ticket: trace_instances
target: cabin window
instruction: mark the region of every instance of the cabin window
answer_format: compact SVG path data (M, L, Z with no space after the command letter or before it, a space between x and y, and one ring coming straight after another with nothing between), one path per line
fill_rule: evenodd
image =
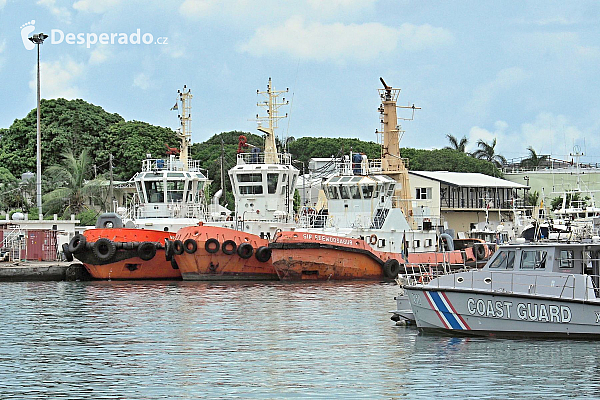
M162 203L164 200L164 196L163 181L146 181L145 183L146 189L146 193L148 197L148 203Z
M359 187L355 185L350 185L349 188L352 199L361 199L360 193L360 189Z
M499 252L497 257L490 263L489 268L492 269L513 269L515 256L515 250L509 251L503 251Z
M263 192L263 188L264 187L256 185L258 186L239 186L239 189L240 195L249 195L262 194Z
M560 263L560 268L570 269L574 267L574 251L572 250L561 250L560 253L560 259L559 257Z
M545 267L546 255L546 251L538 250L529 251L523 250L521 254L521 264L520 269L544 269Z
M416 188L416 199L419 200L425 200L432 199L432 188L430 187L427 188L425 187L421 188Z
M340 191L341 198L344 199L350 199L350 194L347 186L340 185L339 187Z
M372 185L362 185L363 198L368 199L372 198L373 196L374 186Z
M336 187L332 186L329 186L327 187L329 195L329 199L339 199L338 191L337 191Z
M275 194L277 189L278 179L279 175L275 173L268 173L267 176L267 181L268 193L271 194Z
M419 248L420 246L420 240L414 240L413 243L413 247L415 248Z
M284 195L287 189L288 178L287 174L282 174L282 185L280 194L283 195Z
M382 184L378 184L377 183L376 188L374 195L374 199L375 198L379 197L379 193L381 192L382 188Z
M262 182L262 174L258 173L254 173L252 174L238 174L237 176L238 182Z
M167 201L183 201L183 193L185 186L185 181L167 181Z

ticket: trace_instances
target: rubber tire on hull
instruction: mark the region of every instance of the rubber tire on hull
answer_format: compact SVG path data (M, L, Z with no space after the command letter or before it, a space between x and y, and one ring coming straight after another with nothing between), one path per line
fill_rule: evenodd
M485 250L484 245L480 243L477 243L473 245L473 251L474 255L477 260L483 260L485 257Z
M166 261L171 261L173 258L174 250L173 246L173 242L168 239L165 239L165 257Z
M76 234L71 240L69 243L69 250L72 254L76 254L83 251L86 247L86 240L85 236L80 234Z
M93 245L92 249L95 256L101 261L105 261L110 260L114 256L116 251L116 247L114 243L110 240L105 238L99 238Z
M69 250L69 245L66 243L65 242L62 246L62 250L65 257L66 261L72 262L73 260L73 255Z
M383 268L384 276L389 279L395 279L400 272L400 263L395 259L390 259L384 262Z
M237 244L232 240L228 240L224 241L221 247L224 254L229 255L231 255L235 253L237 249Z
M172 268L178 270L179 268L177 263L175 259L173 257L170 261L171 265Z
M217 252L220 248L220 244L218 240L214 238L209 238L205 243L205 250L209 253L213 254Z
M188 238L183 243L184 251L189 254L192 254L196 252L197 248L197 243L194 239Z
M248 259L253 255L254 251L254 250L251 244L247 243L243 243L238 246L237 250L238 256L242 258L243 259Z
M142 242L138 247L137 251L138 257L145 261L148 261L152 259L156 254L156 246L154 243L150 242Z
M271 249L265 246L260 246L256 251L255 256L258 261L263 262L267 262L271 257Z
M173 242L173 251L175 255L179 255L183 254L184 250L183 241L182 243L180 239L179 241L178 239Z

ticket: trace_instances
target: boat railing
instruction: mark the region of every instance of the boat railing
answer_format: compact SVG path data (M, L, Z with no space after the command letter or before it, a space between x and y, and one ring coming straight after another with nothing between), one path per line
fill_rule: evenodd
M558 299L581 300L600 300L600 275L575 274L531 273L520 272L516 273L508 270L502 271L494 271L484 270L482 274L454 275L452 283L447 279L438 279L433 282L433 276L428 279L418 279L411 281L417 285L426 285L438 288L445 288L479 290L484 290L494 294L506 293L515 294L522 294L554 297Z
M291 154L287 153L268 154L263 152L253 152L249 153L237 153L237 165L256 164L273 164L292 165L292 158Z
M165 170L170 171L183 171L185 170L193 172L200 172L207 171L201 167L201 161L188 159L187 168L188 169L184 168L184 163L179 159L174 157L170 159L157 159L147 158L142 161L142 172L163 171Z

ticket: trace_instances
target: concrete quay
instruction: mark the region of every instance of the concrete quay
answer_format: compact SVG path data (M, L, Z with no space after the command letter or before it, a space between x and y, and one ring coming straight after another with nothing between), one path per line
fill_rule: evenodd
M4 262L0 263L0 282L46 281L78 281L91 280L90 275L82 264L74 262L63 262L55 261L51 262L39 261L17 261L13 262Z

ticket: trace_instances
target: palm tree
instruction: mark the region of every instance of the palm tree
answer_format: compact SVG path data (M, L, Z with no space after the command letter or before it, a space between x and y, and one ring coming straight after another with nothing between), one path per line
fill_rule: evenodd
M76 214L90 208L85 204L86 200L91 198L96 202L103 202L101 195L101 187L102 179L95 179L86 183L86 179L91 173L92 160L85 148L76 159L71 149L62 153L63 163L59 165L53 165L46 170L47 174L60 178L61 182L58 188L44 195L44 208L49 212L54 212L64 210L63 215Z
M531 145L526 149L530 152L529 157L526 158L521 161L521 165L524 166L528 166L534 168L536 168L540 166L543 162L547 161L549 157L548 155L544 155L538 156L536 152Z
M446 149L451 149L459 151L463 153L465 153L467 142L468 144L468 140L465 135L460 141L457 138L450 134L447 134L446 136L450 142L450 146L443 147Z
M479 149L472 153L472 156L476 158L485 160L493 163L496 167L501 168L506 162L506 158L503 156L495 152L495 147L497 143L496 137L494 138L491 144L484 141L480 138L477 142Z

